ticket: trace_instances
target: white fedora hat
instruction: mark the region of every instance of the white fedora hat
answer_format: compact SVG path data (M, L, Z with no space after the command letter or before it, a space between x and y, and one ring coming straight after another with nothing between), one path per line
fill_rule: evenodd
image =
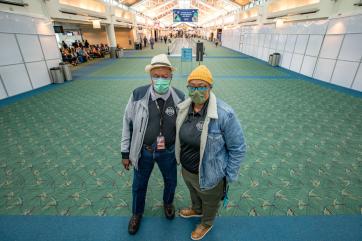
M155 56L154 56L151 61L151 64L150 64L145 67L145 71L148 72L155 68L166 67L170 68L173 71L177 70L171 64L166 54L160 54Z

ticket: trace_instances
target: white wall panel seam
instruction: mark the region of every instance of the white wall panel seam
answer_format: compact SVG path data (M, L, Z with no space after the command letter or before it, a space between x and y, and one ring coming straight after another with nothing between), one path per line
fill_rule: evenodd
M43 60L45 59L41 60L31 61L27 61L23 63L33 63L47 61L55 60L59 60L59 58L54 58L52 59ZM12 65L17 65L15 64L9 64ZM355 61L350 61L353 62L357 62Z
M283 52L287 52L286 51L285 48L286 50L287 39L288 41L288 36L289 35L285 34L285 42L283 48Z
M6 94L6 97L9 97L9 94L6 88L2 78L1 73L0 74L0 82Z
M23 63L25 63L25 57L24 59L23 54L18 40L17 35L18 34L14 34L15 38L20 54L22 58L23 62L22 64L24 64L27 74L29 79L30 84L32 89L34 89L33 84L31 80L29 72L27 67L26 64Z
M362 54L358 61L357 59L355 60L348 60L344 58L342 59L341 57L343 56L341 56L344 43L345 38L347 38L352 34L347 33L346 35L345 33L343 40L341 44L341 48L339 53L338 54L337 59L340 60L351 62L361 62L362 60ZM358 35L362 35L362 31L361 33L358 33ZM352 59L354 58L349 56L350 59ZM362 42L357 43L360 45L361 43ZM356 32L355 34L357 34Z
M39 34L25 33L16 33L4 32L0 31L0 33L7 34L15 34L28 35L35 36L33 35L37 35ZM53 34L51 35L43 35L46 36L56 36Z
M335 70L338 60L341 50L341 49L343 45L343 44L346 34L343 34L343 38L339 48L337 56L335 60L336 60L334 65L332 73L329 81L327 82L331 82L333 78L335 71Z
M18 63L4 64L6 65L0 64L0 67L10 66L13 65L17 65L25 63L23 62L18 62Z
M42 44L40 40L40 36L38 35L37 34L37 38L40 44L42 53L43 55L44 60L47 70L49 76L52 84L53 80L51 77L50 71L48 66L46 57L45 56Z
M31 35L37 35L35 34L29 33L15 32L6 32L0 31L0 33L7 34L16 34Z
M299 73L300 73L302 68L305 56L307 51L310 38L310 35L308 35L308 39L306 45L306 46L302 59L300 68L298 72Z
M362 64L361 66L361 62L360 62L356 71L354 75L353 80L349 88L351 88L352 89L358 73L359 72L359 68L361 68Z
M277 34L276 44L274 49L276 50L274 51L277 51L279 42L280 34Z
M360 63L360 61L346 60L341 59L337 59L324 57L315 56L307 55L305 56L311 57L315 57L323 59L332 60L336 60L345 62Z
M281 61L284 57L284 55L286 51L285 50L288 38L288 34L285 34L285 41L282 52L283 52L283 55L281 55ZM281 62L279 59L279 66L281 66Z
M314 77L315 71L316 71L316 67L318 63L318 61L320 57L319 58L322 48L323 48L323 44L326 36L328 26L327 25L326 31L323 35L323 38L321 42L321 45L318 52L317 56L315 56L316 58L316 60L313 71L311 76ZM311 55L310 57L312 57Z
M291 58L288 68L289 70L293 59L293 55L294 55L297 42L298 36L297 36L294 44L293 51L291 54Z

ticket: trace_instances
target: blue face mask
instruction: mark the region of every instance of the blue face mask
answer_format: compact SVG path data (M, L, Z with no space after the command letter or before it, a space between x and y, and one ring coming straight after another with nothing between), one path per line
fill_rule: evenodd
M153 85L155 91L159 94L166 94L169 89L170 84L170 80L169 79L159 78L154 78L153 81L154 84Z

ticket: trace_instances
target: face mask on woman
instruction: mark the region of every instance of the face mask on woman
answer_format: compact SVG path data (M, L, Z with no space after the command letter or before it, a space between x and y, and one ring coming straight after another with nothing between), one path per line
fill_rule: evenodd
M154 90L159 94L163 94L167 93L167 92L169 89L170 85L170 81L169 79L159 78L155 78L153 79L154 83Z
M191 99L193 103L198 104L202 104L206 102L207 98L206 99L207 91L208 90L189 90L189 96Z

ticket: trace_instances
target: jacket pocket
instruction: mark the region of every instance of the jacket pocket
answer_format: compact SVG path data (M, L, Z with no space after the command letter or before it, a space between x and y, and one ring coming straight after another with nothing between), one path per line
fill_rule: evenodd
M208 158L211 159L219 158L219 156L224 148L225 143L221 132L209 132L207 138L207 143L206 143L208 154Z
M209 132L207 136L208 141L215 142L219 142L223 139L222 134L221 132Z

